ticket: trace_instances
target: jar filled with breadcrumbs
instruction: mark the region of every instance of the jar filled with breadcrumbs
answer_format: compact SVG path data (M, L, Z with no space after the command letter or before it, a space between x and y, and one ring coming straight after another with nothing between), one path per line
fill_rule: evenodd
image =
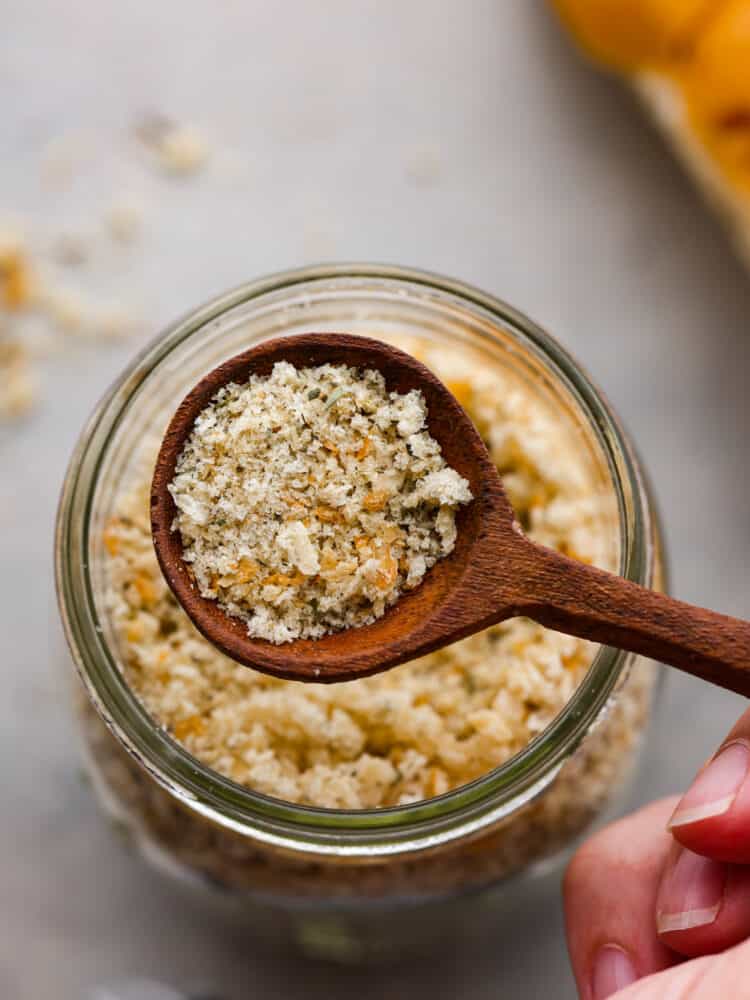
M497 466L523 529L536 541L650 587L663 586L658 526L641 470L621 427L585 373L549 335L503 302L458 282L399 268L339 265L286 273L245 285L196 311L164 333L132 363L102 401L80 437L64 486L58 519L56 565L62 619L81 682L76 703L89 774L105 810L145 859L239 921L249 934L321 957L348 961L384 957L429 947L446 934L470 936L499 922L549 869L555 870L582 834L613 811L636 761L656 689L657 668L643 658L552 632L524 618L513 619L393 670L351 682L327 685L277 680L228 660L194 629L160 574L150 535L149 490L161 434L180 400L207 370L266 337L314 331L342 331L390 341L420 359L444 381L474 421Z

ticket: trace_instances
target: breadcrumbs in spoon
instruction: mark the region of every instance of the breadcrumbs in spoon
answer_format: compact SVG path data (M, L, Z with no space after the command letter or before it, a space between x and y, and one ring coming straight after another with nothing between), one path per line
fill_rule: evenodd
M426 430L426 405L417 389L403 395L387 391L383 377L376 371L329 365L300 369L281 361L268 376L252 376L245 385L230 384L221 389L199 416L180 456L170 490L178 511L174 526L181 534L184 555L202 596L217 600L227 613L246 622L250 635L279 643L364 625L382 616L403 592L418 586L428 569L455 547L455 510L472 499L468 482L446 464L439 446Z

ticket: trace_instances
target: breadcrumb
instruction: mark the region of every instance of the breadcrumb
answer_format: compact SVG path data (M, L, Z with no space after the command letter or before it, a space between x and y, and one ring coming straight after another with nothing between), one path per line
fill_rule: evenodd
M135 242L140 232L143 220L143 211L141 206L135 201L131 199L120 199L112 205L106 215L105 221L108 232L114 241L121 244L131 244Z
M143 143L155 154L157 162L164 171L177 175L185 175L197 173L205 166L209 155L209 148L204 138L194 126L174 122L162 115L155 114L146 117L137 126L136 133Z
M37 397L36 384L28 353L21 342L6 335L0 329L0 420L16 419L24 415L33 408Z
M316 638L335 630L363 625L381 617L405 590L416 587L432 565L455 547L455 509L471 500L468 482L445 464L439 446L426 430L426 407L421 392L388 393L381 373L331 365L302 369L281 361L267 377L252 376L246 385L231 384L221 389L199 416L179 458L170 490L178 510L174 528L182 535L184 557L203 596L216 599L228 613L246 622L249 634L279 643L299 638ZM242 569L243 561L258 567L250 580Z

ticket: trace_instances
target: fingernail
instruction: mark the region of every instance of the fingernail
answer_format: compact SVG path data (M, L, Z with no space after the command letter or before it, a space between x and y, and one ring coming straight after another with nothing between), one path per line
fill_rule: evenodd
M657 929L659 933L681 931L713 923L719 913L723 896L727 870L725 865L681 848L662 880L657 897Z
M668 824L669 829L726 813L732 805L747 774L750 763L750 748L743 742L735 742L727 745L700 773L678 804Z
M591 990L592 1000L604 1000L637 980L637 974L632 962L626 951L617 945L607 944L600 949L596 956L592 971Z

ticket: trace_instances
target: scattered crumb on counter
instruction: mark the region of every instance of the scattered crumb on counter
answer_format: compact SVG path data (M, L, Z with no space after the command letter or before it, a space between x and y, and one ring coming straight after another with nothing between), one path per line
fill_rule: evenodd
M143 209L139 202L130 198L120 198L111 205L105 217L106 228L113 241L122 244L133 244L139 236L143 222Z
M20 236L9 232L0 232L0 308L12 312L24 309L33 299L34 285L27 253Z
M0 326L0 421L20 418L32 409L37 399L37 387L29 355L22 343L5 334Z
M60 285L52 285L43 289L40 296L40 301L50 322L62 333L71 336L93 340L108 340L125 338L137 329L137 317L123 305L116 302L95 301L77 289Z
M209 157L209 148L205 139L193 125L177 123L160 114L151 114L141 119L136 128L136 135L141 141L155 156L156 161L164 171L177 175L195 174L205 167Z

